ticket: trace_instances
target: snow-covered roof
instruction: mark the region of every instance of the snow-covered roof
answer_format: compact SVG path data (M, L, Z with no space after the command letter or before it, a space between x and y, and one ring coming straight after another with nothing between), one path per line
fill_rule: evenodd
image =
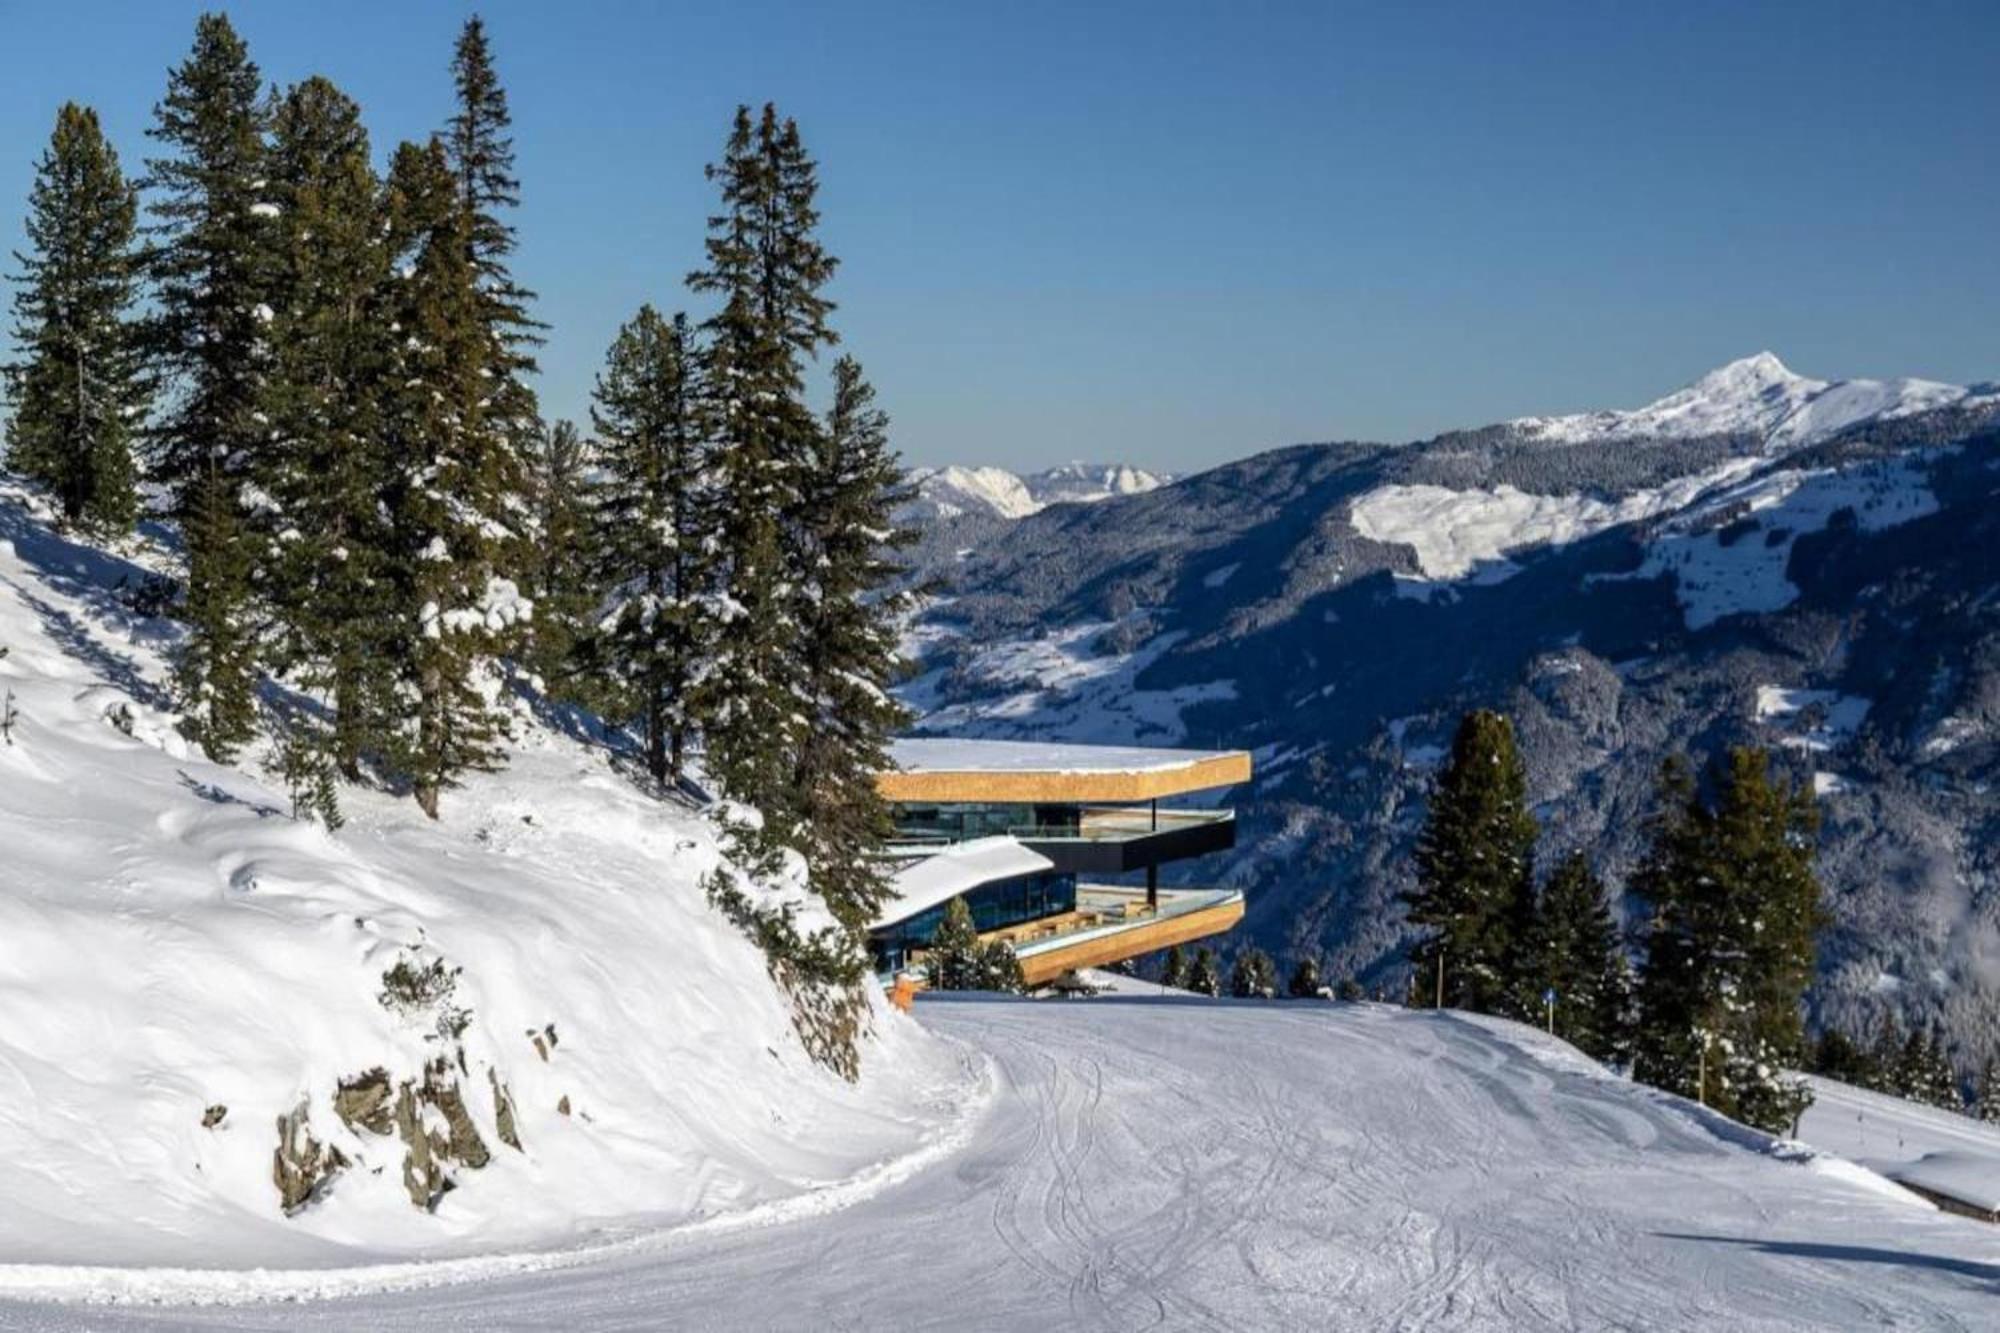
M1156 772L1190 767L1241 752L1234 752L936 737L910 737L891 742L891 757L901 771L917 773L952 772L1004 773L1041 772L1092 774Z
M2000 1211L2000 1158L1955 1149L1929 1152L1914 1162L1896 1166L1888 1170L1891 1179L1948 1197L1958 1202L1989 1212Z
M893 877L891 896L869 928L879 928L907 918L994 881L1051 870L1054 863L1011 838L995 836L953 845L904 867Z
M913 737L895 740L890 748L894 770L877 778L883 793L893 800L955 802L972 801L1133 801L1225 787L1249 780L1252 760L1246 751L1214 751L937 737Z

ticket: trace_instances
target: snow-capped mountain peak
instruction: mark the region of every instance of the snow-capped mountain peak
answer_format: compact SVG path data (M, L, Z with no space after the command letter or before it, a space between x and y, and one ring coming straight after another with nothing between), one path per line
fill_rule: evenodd
M1778 452L1815 443L1864 420L1895 417L1946 406L1968 397L1964 387L1917 379L1824 381L1795 373L1769 350L1718 367L1684 387L1642 408L1526 418L1508 423L1530 438L1561 445L1596 439L1683 438L1722 434L1749 434L1761 438L1769 452Z
M1017 519L1057 503L1091 503L1116 496L1143 493L1166 483L1172 478L1120 463L1108 464L1072 462L1038 472L1021 474L997 467L953 465L912 470L907 476L918 497L904 512L905 520L920 522L947 520L969 515Z

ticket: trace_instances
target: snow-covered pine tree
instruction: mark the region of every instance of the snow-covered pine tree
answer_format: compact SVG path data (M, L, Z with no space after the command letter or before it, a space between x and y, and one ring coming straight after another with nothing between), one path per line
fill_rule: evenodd
M2000 1057L1989 1056L1982 1066L1976 1085L1976 1097L1971 1114L1984 1123L2000 1123Z
M473 269L478 320L485 335L484 360L489 395L484 414L518 456L531 452L540 427L536 397L524 378L537 370L532 348L540 344L542 325L527 312L535 294L522 287L512 275L510 261L516 246L516 231L506 216L521 201L507 96L497 75L483 20L477 14L467 19L456 42L451 68L458 103L444 136L461 208L469 215L464 244Z
M247 513L253 464L270 436L262 415L263 385L270 359L266 325L273 206L265 196L268 168L258 70L225 15L201 16L191 56L173 72L148 134L164 145L165 155L148 161L149 207L156 221L149 264L154 310L147 337L158 368L178 389L154 430L153 474L168 492L187 550L186 640L175 661L175 683L187 733L214 758L226 759L255 733L259 649L250 611L253 577L263 558Z
M1810 1100L1810 1092L1786 1072L1804 1063L1802 997L1813 973L1822 907L1812 864L1816 812L1809 794L1770 775L1767 753L1739 747L1717 768L1715 803L1703 802L1683 765L1670 764L1662 778L1663 815L1655 822L1653 845L1632 886L1651 906L1635 1046L1635 1076L1664 1088L1694 1095L1740 1119L1775 1132L1787 1130Z
M1222 980L1217 959L1212 950L1205 946L1198 949L1189 967L1185 988L1194 993L1211 997L1220 996L1222 989Z
M1318 998L1323 987L1321 973L1318 961L1308 954L1300 959L1290 977L1287 986L1287 993L1290 998Z
M1275 967L1269 955L1259 948L1253 946L1238 953L1231 970L1229 991L1234 998L1272 999L1276 992L1276 978Z
M592 487L589 471L594 459L592 448L573 422L559 419L538 432L526 461L536 537L533 547L528 587L535 606L528 657L550 697L589 701L586 677L592 640L590 624L597 603Z
M689 706L719 633L711 597L713 508L704 477L709 463L696 414L697 358L684 314L667 320L648 304L618 332L596 384L593 419L598 436L599 481L593 486L595 583L606 592L598 613L596 662L606 716L637 722L644 734L648 770L658 782L679 782L698 718Z
M1912 1027L1898 1062L1897 1081L1901 1095L1919 1104L1952 1111L1964 1111L1964 1103L1949 1056L1934 1027L1926 1029Z
M1880 1018L1875 1035L1868 1049L1867 1068L1870 1080L1864 1085L1872 1090L1893 1095L1906 1095L1901 1085L1901 1058L1904 1040L1893 1013L1885 1009Z
M836 339L825 321L833 306L819 293L836 265L816 241L815 175L794 126L768 105L754 122L747 106L738 108L721 162L707 168L721 193L721 209L709 219L706 267L689 275L690 288L719 297L721 306L704 324L708 346L702 403L704 434L715 460L718 507L718 605L727 624L702 692L707 767L726 795L763 812L760 828L739 830L739 853L752 860L767 858L797 835L797 814L789 807L798 750L811 722L804 708L795 571L802 546L792 538L801 512L801 485L821 428L803 402L803 362Z
M1445 1005L1483 1012L1518 1013L1512 994L1521 962L1522 937L1533 912L1533 859L1538 828L1526 805L1526 776L1509 721L1502 714L1480 709L1465 715L1454 737L1451 753L1433 786L1427 820L1415 850L1416 885L1407 898L1409 921L1434 929L1413 948L1413 994L1424 1006L1436 1002L1436 978L1442 961Z
M1600 881L1581 851L1562 859L1542 889L1526 953L1532 963L1524 976L1520 1004L1539 1007L1543 989L1555 990L1554 1031L1600 1061L1616 1059L1623 1048L1630 993L1628 969L1621 937Z
M897 621L908 599L888 588L899 572L892 553L914 536L897 525L893 514L911 495L887 438L887 420L855 360L843 356L834 366L832 404L802 478L790 582L797 611L799 671L809 723L796 749L788 805L797 823L797 846L806 859L813 887L842 922L858 932L876 914L887 891L886 861L877 853L894 831L888 804L879 794L874 777L889 767L888 740L909 715L887 692L899 663Z
M37 163L24 230L29 248L16 259L13 337L19 359L4 369L13 414L7 428L7 461L16 472L48 488L64 522L107 536L128 531L138 511L133 444L151 395L132 312L139 263L134 244L137 199L92 109L68 102L60 109L48 148Z
M1159 980L1163 986L1176 989L1186 989L1189 978L1189 961L1181 945L1175 944L1166 951Z
M278 212L271 284L273 362L263 395L272 438L257 460L257 478L266 501L254 516L272 552L264 587L275 614L272 661L331 706L329 725L297 716L285 740L290 766L311 776L315 811L329 804L333 784L319 775L326 768L358 780L364 755L387 753L396 710L390 646L395 636L393 531L382 499L391 465L384 448L385 381L394 359L385 289L390 271L381 196L358 106L329 81L313 76L280 97L272 119L269 193ZM314 745L323 750L319 766L301 752Z
M396 472L389 489L400 569L401 630L395 655L413 724L403 730L399 759L421 809L435 818L440 794L465 772L499 767L507 734L505 715L495 708L495 660L518 638L533 608L506 572L506 560L521 550L520 534L510 524L525 486L516 454L488 414L487 334L466 238L470 217L458 203L455 179L440 143L404 145L395 154L390 181L390 236L401 263L390 301L397 338L386 433Z

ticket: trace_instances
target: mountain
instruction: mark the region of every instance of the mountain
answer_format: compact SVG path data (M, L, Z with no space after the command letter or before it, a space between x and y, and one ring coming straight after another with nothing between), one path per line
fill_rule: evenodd
M1669 752L1761 743L1823 798L1821 869L1833 915L1813 1002L1821 1019L1862 1027L1883 1010L1945 1021L1971 1065L2000 1035L2000 556L2000 392L1911 381L1812 381L1765 354L1731 364L1640 410L1508 421L1407 445L1317 444L1274 450L1138 495L1035 513L952 551L924 550L934 595L909 634L920 667L903 692L935 732L1253 747L1260 774L1240 793L1238 851L1190 875L1227 875L1248 890L1247 937L1282 955L1322 954L1332 975L1400 987L1407 934L1398 902L1430 775L1467 707L1501 706L1519 728L1549 855L1584 846L1615 880L1631 869L1657 766Z
M1053 504L1090 503L1115 496L1144 493L1172 480L1168 475L1151 473L1123 464L1094 464L1074 462L1038 472L1022 474L995 467L952 466L911 470L908 477L918 496L904 512L905 521L928 525L966 517L1008 520L1025 517Z

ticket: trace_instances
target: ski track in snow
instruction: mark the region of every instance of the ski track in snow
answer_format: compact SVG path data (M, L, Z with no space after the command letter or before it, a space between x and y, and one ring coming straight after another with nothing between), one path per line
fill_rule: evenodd
M286 1306L184 1307L0 1305L0 1326L47 1328L837 1328L1150 1328L1989 1327L2000 1280L1995 1232L1943 1214L1847 1163L1772 1142L1676 1099L1613 1079L1563 1046L1517 1025L1370 1005L1233 1003L1112 997L1076 1003L924 998L919 1017L991 1055L997 1072L993 1103L957 1154L838 1213L639 1246L601 1260L470 1284Z

